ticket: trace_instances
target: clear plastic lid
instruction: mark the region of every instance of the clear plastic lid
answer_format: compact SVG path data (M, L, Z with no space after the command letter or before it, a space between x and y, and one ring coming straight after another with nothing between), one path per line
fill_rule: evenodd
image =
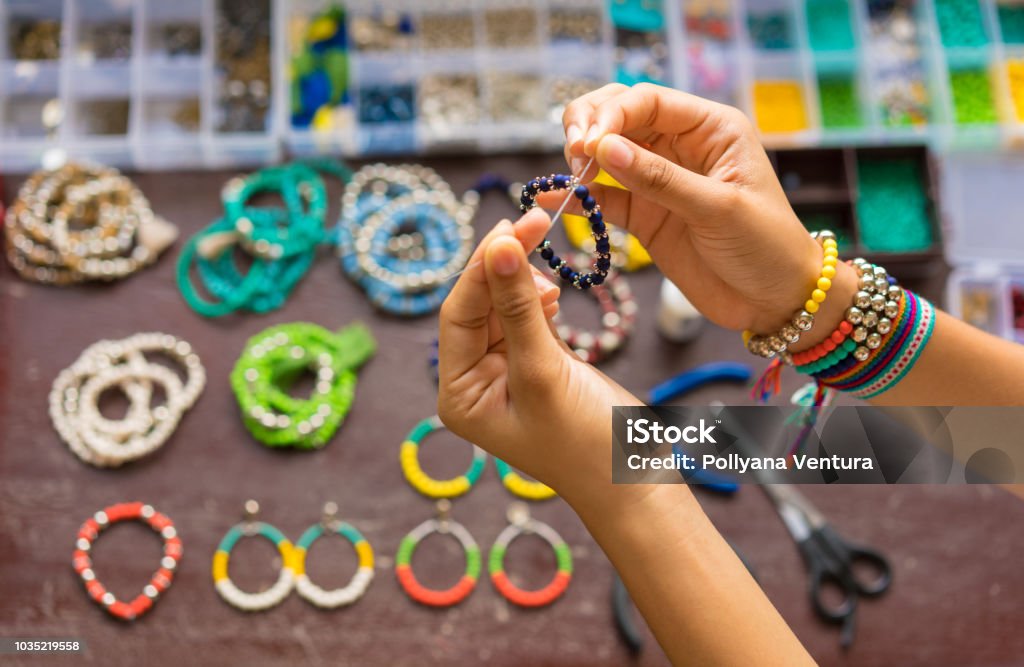
M945 255L950 264L959 268L973 266L984 272L987 267L994 271L1007 267L1024 268L1024 154L1002 153L970 154L953 153L945 156L942 162L940 197L946 226L945 243Z

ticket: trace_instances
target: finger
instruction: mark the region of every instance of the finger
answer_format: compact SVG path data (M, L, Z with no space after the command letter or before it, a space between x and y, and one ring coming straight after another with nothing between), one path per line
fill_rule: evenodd
M489 245L485 254L485 265L491 300L500 322L508 352L510 381L514 383L529 378L532 384L547 367L547 363L557 351L557 346L552 336L533 282L529 263L521 245L506 237L498 237Z
M588 155L594 155L600 139L607 134L628 134L637 130L675 135L684 135L706 124L714 111L721 110L724 106L687 93L651 84L640 83L614 97L602 101L594 110L591 124L583 140L583 150Z
M657 204L674 213L688 223L712 222L718 219L723 211L730 211L731 199L736 193L736 187L712 179L683 168L661 156L638 146L626 138L610 133L602 138L596 152L597 160L603 168L634 195Z
M598 104L627 90L628 86L618 83L610 83L600 88L580 96L568 104L564 110L562 120L566 138L564 153L566 161L573 173L583 178L580 172L587 161L584 157L582 141L586 131L592 124L594 112Z
M442 305L439 318L438 373L442 385L461 376L470 369L486 354L491 342L488 335L489 315L492 309L483 263L484 251L495 237L512 234L512 224L507 220L502 220L483 238L470 258L468 267L459 278Z
M550 319L555 316L559 309L558 299L560 294L560 288L537 269L531 266L532 275L535 287L540 297L541 304L546 318ZM504 337L499 318L492 308L490 315L488 337L488 349L492 350Z

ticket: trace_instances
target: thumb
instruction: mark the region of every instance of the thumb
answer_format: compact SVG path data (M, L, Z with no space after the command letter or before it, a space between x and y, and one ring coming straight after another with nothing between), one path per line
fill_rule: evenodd
M532 374L545 366L545 361L552 352L558 349L544 314L531 269L521 243L512 235L496 237L487 248L485 256L485 266L492 304L501 325L507 346L510 364L510 374L513 378L523 370L528 370Z
M728 207L733 188L723 183L686 169L655 153L646 149L619 135L609 134L603 137L597 147L595 155L600 166L628 190L675 213L688 223L717 219L721 214L723 207Z

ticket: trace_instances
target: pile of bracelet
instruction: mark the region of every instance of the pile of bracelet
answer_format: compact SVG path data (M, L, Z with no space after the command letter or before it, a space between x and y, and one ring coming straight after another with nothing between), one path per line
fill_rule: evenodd
M570 191L579 200L584 214L589 220L595 245L595 258L591 273L579 272L566 261L555 254L548 239L544 239L536 250L548 264L556 276L578 289L586 289L603 283L611 267L611 250L606 226L603 221L603 215L600 206L590 194L588 188L580 183L579 178L573 175L561 174L552 174L532 179L523 185L520 200L520 211L525 213L537 206L536 198L540 193L555 190Z
M177 277L179 288L188 304L199 314L209 317L222 316L238 310L264 313L281 307L313 263L318 245L329 241L324 225L327 212L327 195L322 173L347 182L351 177L351 171L337 160L324 160L297 162L263 169L247 176L232 178L221 191L225 215L191 238L185 246L178 260ZM248 200L261 193L277 193L284 202L284 207L251 205ZM203 299L189 277L193 263L204 288L214 300ZM251 266L244 274L239 267L234 252L236 246L251 257Z
M801 335L811 330L814 323L814 315L826 299L831 286L831 280L836 276L836 265L838 261L838 252L835 234L829 231L812 232L811 236L821 243L823 251L823 262L820 275L803 308L795 313L791 321L782 327L778 333L765 336L753 334L749 331L743 331L743 343L752 354L766 358L772 358L779 355L788 362L788 347L800 340Z
M479 194L470 190L460 202L446 182L431 169L417 165L390 166L375 164L359 170L346 188L342 200L343 211L337 230L338 252L344 273L363 288L376 307L393 314L408 316L419 316L437 310L454 283L449 279L464 266L472 251L473 235L472 221L479 202Z
M7 211L4 224L6 253L11 266L25 279L48 284L66 285L95 280L108 281L124 278L151 263L177 238L177 228L154 214L146 198L131 181L114 169L86 163L68 163L55 170L36 172L27 179L20 189L17 198Z
M97 512L83 523L78 532L75 550L72 557L72 564L75 571L81 578L90 597L114 617L127 621L132 621L150 610L156 601L171 585L175 572L183 554L182 542L171 520L165 515L156 511L152 506L138 502L115 504ZM163 554L158 568L140 594L128 603L120 601L97 579L93 566L91 556L92 545L103 531L111 524L128 520L138 520L144 522L163 538Z
M356 370L374 354L376 344L369 330L361 324L354 324L335 333L313 324L298 322L270 327L249 339L229 378L246 427L257 440L268 446L313 449L323 447L338 429L350 409L356 387ZM292 397L287 390L297 378L306 371L313 371L317 377L312 395L303 399Z
M634 326L638 307L627 280L621 273L611 272L606 278L603 284L593 286L590 291L594 296L601 310L601 320L602 330L598 333L593 333L563 322L561 313L556 314L554 320L559 337L583 360L592 364L605 360L621 348L632 331Z
M84 462L101 467L116 467L155 451L171 436L185 411L193 405L205 385L205 371L190 344L173 336L159 333L141 333L122 340L102 340L88 347L75 362L55 379L49 397L49 412L55 428L71 450ZM108 419L101 414L98 404L101 393L117 387L128 397L130 405L123 419ZM183 384L178 374L163 365L146 359L146 353L172 358L184 370L187 379ZM159 385L165 398L162 405L151 406L155 385Z
M859 289L839 326L826 340L810 350L794 355L792 361L798 371L812 375L822 387L843 391L859 398L867 399L880 394L898 382L915 363L932 332L934 324L934 310L930 303L910 291L900 288L883 268L858 258L851 262L858 274Z

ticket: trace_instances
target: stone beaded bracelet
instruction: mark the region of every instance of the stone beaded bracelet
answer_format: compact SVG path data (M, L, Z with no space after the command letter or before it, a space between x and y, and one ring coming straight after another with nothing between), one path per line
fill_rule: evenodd
M553 174L532 179L523 185L520 200L520 211L525 213L537 206L536 198L541 192L569 190L580 202L584 216L588 218L595 244L595 258L591 272L587 273L577 271L565 260L555 254L548 239L544 239L536 250L547 263L556 276L577 289L586 289L603 283L611 267L611 249L607 231L600 206L590 194L589 189L580 183L579 178L573 175L561 174Z
M376 344L369 330L361 324L355 324L335 333L313 324L298 322L271 327L249 339L229 378L247 428L260 443L275 447L292 446L302 449L322 448L333 435L349 411L356 387L356 370L375 353ZM298 375L307 369L315 372L317 380L311 396L305 399L294 398L286 389Z
M560 311L553 320L559 336L582 360L592 364L598 363L610 357L624 345L634 327L638 306L628 282L623 274L615 271L609 273L603 284L591 286L589 293L594 296L601 311L601 332L587 331L566 322Z

